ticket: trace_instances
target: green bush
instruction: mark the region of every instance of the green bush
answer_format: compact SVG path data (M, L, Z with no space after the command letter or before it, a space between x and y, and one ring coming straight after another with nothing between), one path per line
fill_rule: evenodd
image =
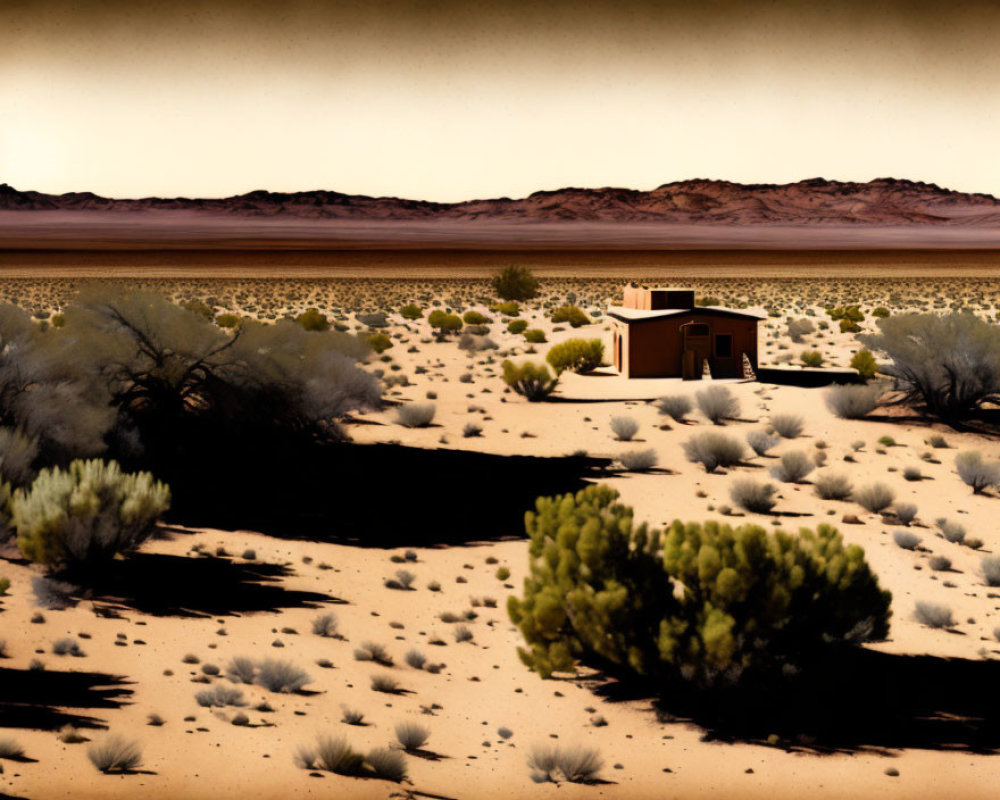
M877 318L884 318L889 317L891 312L888 308L882 306L878 306L872 311L872 315Z
M495 304L490 309L497 312L505 316L516 317L520 315L521 310L518 303L514 301L508 301Z
M580 327L591 323L591 320L583 310L576 306L570 305L566 305L558 308L554 311L551 318L554 323L567 323L574 328Z
M215 323L222 328L236 328L241 323L242 319L239 315L230 313L222 313L215 317Z
M839 328L841 333L858 333L861 329L860 325L854 320L844 318L839 321Z
M6 595L10 587L11 583L9 578L0 578L0 596Z
M439 309L436 309L428 315L428 321L432 328L438 329L440 333L444 334L459 330L464 326L462 320L458 315L445 312Z
M96 460L74 460L66 470L55 468L42 470L27 490L17 489L10 503L20 551L31 561L49 566L64 564L69 567L99 563L134 550L152 533L159 518L170 506L170 493L166 484L156 481L149 472L124 473L115 461L107 462Z
M547 353L546 359L559 375L567 369L580 373L590 372L602 364L604 353L604 343L599 339L571 339L555 345Z
M376 353L380 354L393 346L391 338L386 333L375 333L367 336L366 340L369 345Z
M803 351L800 355L801 362L806 367L821 367L824 361L822 354L818 351L812 350L814 351Z
M518 394L522 395L532 402L543 400L553 392L558 382L558 376L553 377L546 366L527 362L520 365L506 359L502 364L504 382Z
M885 638L889 631L890 594L881 589L859 546L844 546L838 531L827 525L793 534L747 525L736 528L714 522L702 524L676 521L664 531L634 522L632 509L619 503L616 490L596 484L575 494L539 498L524 522L530 538L529 573L522 598L510 597L507 610L528 644L518 652L526 665L543 675L572 670L578 662L653 678L680 678L703 685L734 683L750 673L778 673L784 664L820 655L835 643L855 643Z
M523 333L528 328L528 321L521 319L517 319L512 321L508 324L507 328L510 333L515 335Z
M465 324L470 325L485 325L491 321L488 317L474 310L466 311L462 317Z
M537 329L529 329L524 332L524 336L526 341L533 344L544 343L547 341L544 331Z
M318 331L320 332L329 330L330 324L328 318L323 314L314 308L310 308L296 317L296 321L307 331Z
M873 354L868 349L862 349L853 356L850 362L849 366L858 371L859 375L866 380L874 377L877 371L877 364Z
M529 269L523 266L513 265L506 268L492 279L492 286L497 296L506 301L523 301L537 297L539 283Z
M404 319L411 320L421 319L423 315L423 311L421 307L414 304L408 304L400 309L400 314Z
M214 310L206 303L198 298L181 303L182 307L211 321L215 316Z

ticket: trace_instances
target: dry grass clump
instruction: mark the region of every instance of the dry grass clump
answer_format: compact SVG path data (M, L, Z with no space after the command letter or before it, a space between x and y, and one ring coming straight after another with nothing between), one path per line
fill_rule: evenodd
M644 472L648 471L657 465L657 454L653 448L629 451L619 454L618 459L624 469L630 472Z
M891 505L895 497L893 490L882 483L875 483L855 489L850 498L871 513L879 513Z
M1000 556L987 556L982 558L980 566L985 581L988 586L995 587L1000 586Z
M241 690L223 685L217 685L211 689L200 691L195 696L196 700L201 707L219 707L234 706L238 707L246 705L246 701Z
M364 760L366 765L372 770L374 777L396 783L400 783L407 778L406 760L400 752L384 748L374 748L367 753Z
M8 738L0 739L0 759L5 759L16 760L24 757L24 748L15 740Z
M684 395L663 396L656 401L656 406L660 414L669 416L679 423L683 423L686 416L692 411L693 405L690 397Z
M738 418L740 411L739 401L726 386L717 385L696 393L695 398L701 413L714 424L721 424L726 420Z
M354 650L354 659L360 661L373 661L383 666L392 667L394 662L385 646L374 642L367 641L362 643L359 647Z
M931 570L936 571L947 571L951 569L952 562L949 558L939 555L935 555L930 558L928 563Z
M402 692L400 684L390 676L382 674L378 674L371 677L371 689L378 692L393 694L398 694Z
M631 441L637 433L639 429L639 424L634 418L621 416L615 416L610 421L610 426L616 438L620 441Z
M399 424L405 427L410 428L427 427L433 421L436 411L436 405L433 403L415 404L411 403L398 407L396 415L396 419Z
M860 419L878 407L882 391L877 385L868 385L847 385L830 387L825 396L825 400L828 408L835 416L845 419Z
M986 488L1000 484L1000 464L996 463L989 464L983 461L982 454L978 451L965 451L956 455L955 466L960 477L966 485L970 486L975 494L982 493Z
M338 635L338 624L335 615L331 613L327 613L313 619L311 626L313 634L330 638L336 638Z
M774 496L777 490L773 485L763 483L747 478L736 480L730 488L730 496L734 504L752 513L769 513L776 503Z
M966 537L966 530L964 526L959 523L951 521L943 517L936 520L936 523L940 530L943 538L952 543L958 544L962 544Z
M920 537L913 533L908 531L894 531L893 538L896 544L901 548L907 550L915 550L921 541Z
M431 732L426 727L410 721L398 723L395 727L395 732L397 740L402 748L407 751L419 750L428 740Z
M712 472L721 467L730 467L739 464L743 458L745 452L742 443L735 439L720 432L712 431L704 431L696 434L683 444L686 456L690 461L702 464L707 472Z
M845 500L850 497L853 490L853 485L848 477L840 474L824 473L816 476L812 481L817 495L826 500Z
M915 504L909 503L897 503L894 508L895 515L901 523L908 526L916 519L918 508Z
M129 772L141 765L142 752L139 743L133 740L127 740L118 735L112 735L99 742L95 742L87 748L87 755L92 764L102 773L121 772Z
M531 771L531 779L537 783L566 781L574 783L590 783L595 781L603 765L603 760L596 749L579 746L565 748L557 745L544 745L534 746L528 757L528 764Z
M746 435L746 439L747 443L757 456L763 456L781 441L780 437L772 435L762 430L751 430Z
M787 439L792 439L796 438L802 434L804 430L804 421L801 416L790 414L779 414L771 416L770 423L770 428L774 430L780 437Z
M919 623L932 628L949 628L953 626L954 622L951 609L946 605L925 601L918 601L915 606L914 617Z
M788 483L800 483L814 468L814 463L807 453L799 451L782 454L779 464L771 468L770 473L776 480Z

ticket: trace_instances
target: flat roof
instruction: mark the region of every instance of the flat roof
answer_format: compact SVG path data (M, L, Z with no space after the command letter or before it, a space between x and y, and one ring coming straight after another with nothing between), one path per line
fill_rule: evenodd
M710 316L721 316L745 318L758 320L765 319L766 315L718 306L698 306L691 308L646 310L617 306L609 306L607 313L610 316L625 322L635 322L691 314L706 313Z

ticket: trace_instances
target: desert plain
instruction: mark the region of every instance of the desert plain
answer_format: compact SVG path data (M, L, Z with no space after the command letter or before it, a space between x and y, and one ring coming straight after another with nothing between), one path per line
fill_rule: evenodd
M411 477L424 487L422 503L406 508L415 529L431 524L451 529L460 543L429 545L398 530L398 547L367 546L337 529L335 518L292 538L245 526L226 530L171 517L139 553L176 570L176 596L146 603L136 592L90 596L62 610L39 608L31 586L40 569L6 551L0 570L12 584L0 601L1 740L14 741L24 755L1 759L0 793L13 798L406 797L459 798L920 797L992 797L996 790L996 723L975 718L973 698L995 693L1000 672L1000 592L985 584L980 560L1000 550L997 495L974 492L955 473L955 454L977 449L990 461L1000 456L1000 441L985 428L952 429L903 407L886 406L861 419L839 419L824 402L827 389L731 380L623 379L606 366L584 376L566 372L548 401L530 403L503 384L500 361L543 360L550 346L573 337L599 338L611 352L607 313L627 278L617 277L542 276L541 292L513 317L490 309L495 299L486 278L119 278L122 287L161 291L179 302L202 301L214 312L272 320L314 309L348 331L385 333L392 345L367 360L385 386L383 407L346 418L343 429L356 444L561 460L572 454L595 462L581 480L608 484L650 524L712 519L789 530L832 523L848 543L861 545L882 587L893 593L889 639L868 646L880 668L846 677L894 695L884 725L863 714L832 737L798 736L760 724L732 737L678 703L613 686L589 670L544 681L517 658L521 638L505 609L528 573L528 544L516 518L530 506L493 484L477 518L453 513L460 470ZM797 364L803 351L819 351L825 365L846 367L861 345L829 319L826 307L857 305L864 314L860 332L875 331L877 307L891 313L967 309L994 322L1000 314L1000 277L704 278L689 274L683 283L716 303L760 312L760 365ZM398 746L396 725L410 722L426 728L428 740L405 755L406 782L342 776L304 765L297 755L320 735L344 736L359 750ZM684 443L699 431L717 429L740 440L781 414L801 418L802 432L730 468L709 472L685 456ZM591 784L534 782L527 762L534 749L552 745L596 749L603 764ZM92 278L4 278L0 296L47 322ZM917 506L911 522L817 495L812 479L825 472L845 475L856 487L881 482L893 490L893 506ZM282 694L228 680L229 665L238 657L291 661L310 676L302 691ZM126 775L101 774L87 761L87 746L115 733L140 742L142 765ZM770 513L755 514L733 506L732 482L747 475L775 483L778 501ZM371 480L368 491L331 497L370 515L375 525L395 505L393 481ZM425 317L434 308L483 314L488 331L435 336ZM740 411L716 427L697 410L696 394L713 385L728 388ZM799 483L767 478L781 455L803 451L816 469ZM918 601L947 606L954 624L933 628L914 616ZM239 705L206 708L195 695L218 686L240 689ZM551 321L551 309L569 303L582 307L591 321L577 328ZM689 395L695 409L681 421L659 411L659 397ZM656 465L641 472L625 468L629 452L653 450ZM426 425L403 425L403 408L432 405ZM516 317L542 333L535 344L507 328ZM942 518L966 528L964 542L942 536ZM233 595L198 590L201 581L227 580ZM410 302L422 308L421 319L403 319L398 310ZM626 441L611 426L622 417L635 422ZM78 654L53 652L64 638L75 641ZM504 476L486 471L473 478L487 487ZM809 331L791 336L788 323L808 319ZM389 692L373 689L372 678L390 678ZM900 532L916 535L917 544L899 545Z

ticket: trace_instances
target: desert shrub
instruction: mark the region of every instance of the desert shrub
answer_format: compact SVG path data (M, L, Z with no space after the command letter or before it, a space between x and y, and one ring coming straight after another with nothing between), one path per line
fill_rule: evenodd
M433 403L409 403L398 407L396 419L399 424L409 428L426 427L433 421L436 411L436 405Z
M890 312L889 309L883 306L879 306L872 310L872 316L879 318L885 318L890 316Z
M578 373L585 373L590 372L602 364L604 355L604 343L599 339L571 339L552 346L546 356L546 360L555 370L557 375L568 369Z
M408 721L399 723L395 727L395 732L397 740L402 748L407 751L419 750L428 740L431 732L425 727L413 722Z
M423 315L423 310L420 306L411 303L401 307L399 313L404 319L411 320L421 319Z
M947 628L952 627L954 623L951 609L946 605L925 601L918 601L915 606L914 617L919 623L932 628Z
M394 346L392 340L386 333L372 333L365 337L365 340L369 346L375 353L380 354Z
M893 490L884 484L874 483L855 489L850 498L871 513L879 513L891 505L895 496Z
M936 521L936 522L944 538L951 543L962 544L966 536L966 528L960 524L942 518Z
M830 500L844 500L850 497L853 490L853 486L849 478L843 475L828 473L815 476L813 482L816 493L823 499Z
M401 691L400 684L390 676L381 674L371 676L371 686L372 690L383 693L396 694Z
M515 319L508 323L507 329L511 334L518 335L524 333L528 326L528 321L521 319Z
M315 753L315 761L320 768L341 775L358 775L362 772L363 756L354 750L343 737L318 736L314 750L306 749L300 750L301 754Z
M0 759L19 759L24 757L24 749L19 743L12 739L5 738L0 740Z
M797 483L803 480L814 468L814 463L804 451L794 451L782 455L778 464L771 468L770 473L777 480L789 483Z
M52 652L56 655L70 655L76 657L83 657L85 654L81 648L79 642L70 637L64 637L54 642L52 646Z
M37 438L25 435L22 431L12 428L0 427L0 475L5 481L9 481L15 486L21 486L29 483L34 474L33 465L39 454L39 446Z
M346 724L355 725L362 725L365 715L364 713L355 709L351 709L346 706L342 706L342 716L341 721Z
M320 312L315 308L310 308L296 317L296 321L301 325L304 330L312 332L324 332L329 330L330 324L326 315Z
M804 421L801 416L789 414L778 414L772 416L769 423L771 428L781 437L787 439L794 439L801 435L804 429Z
M482 433L483 428L480 424L472 422L464 424L462 434L464 438L470 438L479 437Z
M485 325L490 322L490 319L481 313L474 310L469 310L462 315L462 319L465 324L478 326Z
M939 434L933 434L927 438L926 443L936 449L947 449L949 445L945 437Z
M780 442L780 437L771 435L762 430L751 430L746 435L746 441L756 455L763 456Z
M835 416L845 419L860 419L878 407L882 391L880 387L873 385L842 385L830 387L825 394L825 401L829 409Z
M221 328L226 329L230 329L238 327L242 321L242 317L236 314L230 313L221 313L215 317L215 324Z
M254 683L256 675L256 666L252 659L244 657L234 657L230 662L226 670L228 676L233 680L241 682L248 685Z
M787 327L787 333L791 340L796 343L801 343L804 336L815 332L815 327L811 321L807 319L798 319L789 323Z
M125 474L116 462L76 460L65 470L55 468L42 470L28 490L19 489L13 495L11 508L20 550L29 560L49 566L64 564L70 567L98 564L109 560L118 554L126 554L138 547L153 531L161 514L169 508L170 490L147 472Z
M514 300L497 303L490 307L492 310L509 317L516 317L520 315L521 311L519 304Z
M554 323L567 323L573 328L575 328L590 324L591 320L583 310L576 306L570 305L566 305L558 308L553 311L551 318Z
M915 313L899 314L878 320L879 333L860 336L862 342L873 350L884 352L890 361L880 371L893 377L908 401L924 405L930 413L947 419L964 417L988 400L995 399L1000 391L1000 328L966 312L955 312L942 316L931 313Z
M0 597L6 596L9 590L11 583L9 578L4 577L0 579Z
M915 466L905 467L902 474L905 480L912 482L916 481L920 481L923 477L922 473L919 467Z
M894 531L893 538L896 545L903 549L910 550L914 550L921 541L920 537L908 531Z
M982 558L980 566L986 585L993 587L1000 586L1000 556L987 556Z
M461 643L471 641L474 639L473 634L470 628L464 624L460 624L455 626L453 633L457 643Z
M928 563L931 570L936 571L946 571L951 569L952 562L949 558L939 555L935 555L930 558Z
M916 517L919 508L914 504L910 503L897 503L894 507L894 512L896 516L904 525L908 525L912 523Z
M525 341L531 344L536 344L545 343L547 339L544 331L540 329L529 329L524 332Z
M617 439L621 441L629 441L635 436L639 429L639 424L635 419L630 417L617 416L610 419L610 426Z
M445 312L437 308L428 315L428 322L431 327L437 330L440 335L444 335L459 330L463 327L463 321L458 315Z
M313 634L325 637L336 637L338 625L336 617L331 613L327 613L314 618L311 624Z
M715 424L721 424L723 420L737 418L740 412L739 401L726 386L717 385L695 393L697 405L702 414Z
M634 522L633 510L619 503L617 491L597 484L572 495L539 498L525 518L529 543L529 572L522 597L511 597L507 609L528 645L519 652L525 664L546 677L557 671L572 670L576 661L608 664L649 677L676 677L704 684L735 682L748 672L780 670L783 663L822 652L832 642L852 642L884 638L888 631L890 595L880 589L858 546L845 546L836 530L826 525L794 535L750 525L734 528L716 523L674 523L664 531Z
M741 442L720 432L710 431L703 431L694 435L683 444L685 454L690 461L702 464L707 472L712 472L721 467L730 467L740 463L744 455L744 448Z
M91 744L87 750L88 759L101 773L120 772L129 772L141 765L142 755L141 747L137 741L125 739L118 735L110 735L102 741Z
M195 697L198 704L203 707L219 707L234 706L238 707L246 705L246 701L241 690L220 684L210 689L204 690L196 693Z
M856 333L861 330L860 325L855 321L847 319L841 319L839 322L839 328L841 333Z
M550 782L558 783L562 780L574 783L590 783L595 782L604 762L596 749L578 746L569 748L546 744L533 747L527 759L533 781L537 783Z
M504 566L499 566L495 574L496 578L501 581L506 581L510 576L510 571L508 567Z
M983 462L982 454L978 451L964 451L956 455L955 466L958 473L963 482L972 488L974 493L978 494L988 487L1000 484L1000 464Z
M553 377L545 366L527 362L520 365L506 359L502 364L502 376L505 383L518 394L533 402L541 401L548 397L555 389L558 381L558 376Z
M622 465L624 469L630 472L644 472L649 470L656 466L657 462L657 455L654 449L650 448L648 449L627 451L618 455L618 460Z
M520 265L511 265L492 278L492 286L495 294L503 300L508 301L524 301L536 297L539 289L539 282L528 268Z
M683 395L675 395L660 397L656 402L656 406L660 414L667 415L678 422L683 422L686 415L690 413L693 407L690 397Z
M406 663L411 667L419 670L423 668L427 661L426 655L415 649L412 649L406 653L405 658Z
M753 513L769 513L776 503L774 496L776 489L773 485L759 482L752 479L740 479L735 481L730 488L730 498L735 505Z
M255 681L259 685L272 692L294 693L299 691L307 684L311 682L309 675L299 668L289 662L271 659L266 659L258 662Z
M803 351L800 355L800 359L804 367L816 368L821 367L824 362L824 357L819 351L814 350L810 351Z
M384 584L387 588L401 590L411 590L413 581L416 579L416 575L408 570L397 570L395 574L395 578L386 580Z
M868 349L862 349L852 356L849 366L857 371L861 377L867 380L875 376L878 366L873 354Z
M393 660L385 646L375 642L369 641L364 641L354 652L354 659L360 661L373 661L384 666L393 666Z
M74 603L74 595L79 591L78 587L68 583L42 576L33 576L32 581L32 588L36 604L41 607L50 610L63 610Z
M376 778L398 783L403 782L407 777L406 760L400 752L391 750L387 748L374 748L368 752L364 759L365 764L369 767Z
M68 723L60 729L57 735L59 741L68 744L77 744L89 741L88 737L82 734L78 729Z

